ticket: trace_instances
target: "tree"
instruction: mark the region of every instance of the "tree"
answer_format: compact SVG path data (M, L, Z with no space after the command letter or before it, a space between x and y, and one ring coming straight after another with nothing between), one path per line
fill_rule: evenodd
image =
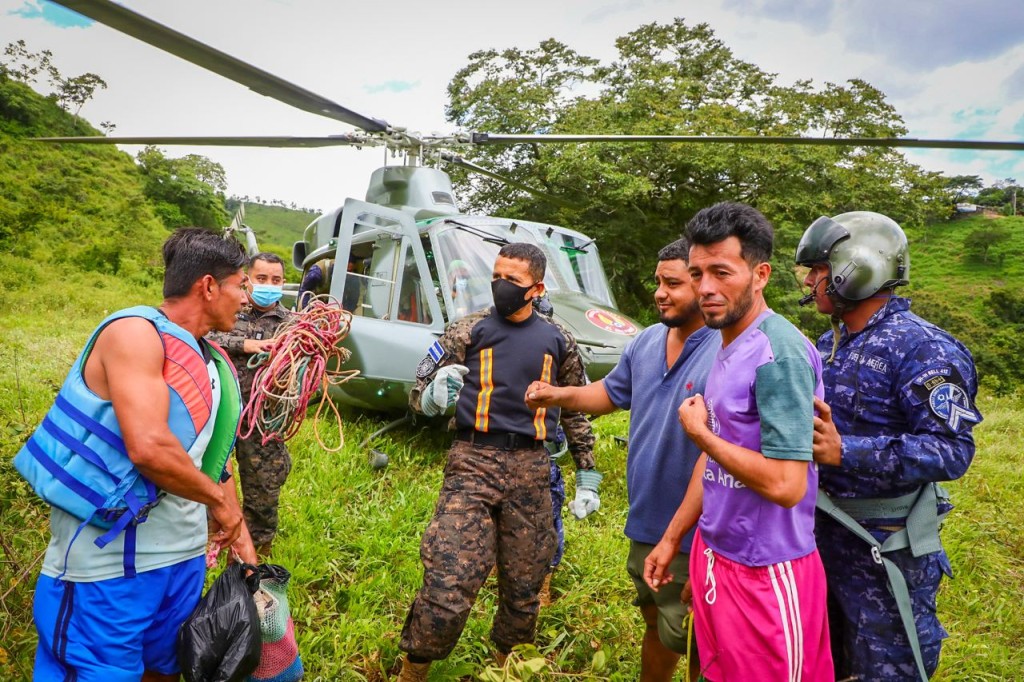
M230 216L225 207L226 176L222 166L201 155L188 155L177 159L166 157L157 147L149 146L138 154L137 161L144 183L144 192L154 203L158 214L167 228L172 229L183 226L194 226L218 228L228 224Z
M58 89L56 95L58 104L68 112L73 104L75 110L70 112L77 116L83 105L92 98L97 88L106 89L107 85L105 81L97 75L92 73L87 73L71 78L59 78L57 85Z
M945 188L950 194L950 203L955 204L960 203L963 199L972 198L985 186L980 176L976 175L957 175L951 177L945 178Z
M1010 240L1011 235L1008 229L1002 226L986 226L971 231L964 239L964 254L969 260L989 264L990 251L992 247Z
M0 79L9 79L18 81L30 86L36 86L40 76L45 75L50 86L53 90L49 96L53 99L66 111L71 111L70 106L74 106L73 114L77 116L83 105L93 97L97 88L106 89L108 84L95 73L87 73L72 77L64 77L52 62L52 51L46 50L36 53L30 52L24 39L6 45L4 55L0 63Z
M792 275L792 255L802 229L819 215L871 208L902 222L918 223L944 210L942 178L908 163L900 153L883 148L662 144L591 144L476 147L466 155L523 183L576 202L575 209L551 205L489 179L453 172L453 180L472 210L509 214L577 227L607 246L602 254L620 304L634 314L650 309L650 275L658 248L679 236L687 220L701 208L728 198L756 205L776 224L778 287L769 292L773 305L795 302L798 284ZM900 117L878 89L859 79L815 88L809 80L782 86L773 75L735 57L707 24L689 26L680 18L671 23L645 25L617 40L618 58L605 65L551 39L535 49L475 52L449 84L448 118L464 128L500 133L530 132L711 135L901 136L907 132Z

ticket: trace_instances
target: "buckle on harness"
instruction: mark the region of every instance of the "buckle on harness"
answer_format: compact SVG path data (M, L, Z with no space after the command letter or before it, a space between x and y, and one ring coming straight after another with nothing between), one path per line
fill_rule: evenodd
M884 563L881 556L880 548L876 546L871 546L871 554L874 561L880 565Z

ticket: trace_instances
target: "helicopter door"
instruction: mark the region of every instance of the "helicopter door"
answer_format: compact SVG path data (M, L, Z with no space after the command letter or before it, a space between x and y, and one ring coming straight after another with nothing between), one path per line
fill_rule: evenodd
M360 369L365 381L382 381L380 391L399 381L398 390L407 391L414 380L416 366L439 334L443 332L443 319L418 229L412 216L399 211L349 198L343 208L337 241L336 264L331 282L331 294L339 300L348 301L354 315L351 332L345 344L354 354L349 366Z

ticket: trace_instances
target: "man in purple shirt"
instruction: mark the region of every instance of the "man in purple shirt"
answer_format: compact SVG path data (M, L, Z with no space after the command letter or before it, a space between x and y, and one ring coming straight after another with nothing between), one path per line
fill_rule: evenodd
M689 243L683 238L660 249L655 274L655 298L661 323L644 329L628 346L614 369L603 380L581 387L551 385L535 381L527 388L527 404L533 409L554 406L600 416L618 409L631 410L626 474L629 502L625 533L631 542L626 567L638 593L633 603L639 607L646 626L641 648L640 682L667 682L673 678L681 654L687 651L689 642L684 625L685 611L679 597L686 581L692 532L676 544L670 567L675 579L655 592L643 581L644 560L659 540L680 504L701 450L685 436L674 411L681 401L704 390L706 378L721 340L719 333L705 326L690 281L687 265ZM688 663L692 680L697 677L697 657L692 655Z
M696 597L692 602L704 678L716 682L747 679L816 682L834 679L827 626L825 578L813 535L817 472L812 460L814 397L822 394L820 357L813 345L792 325L769 309L762 293L770 277L773 230L764 216L750 206L723 202L699 212L686 227L691 244L689 271L706 325L721 330L722 344L707 380L706 393L685 399L679 409L679 418L688 436L703 450L684 498L663 539L647 559L644 575L653 589L666 582L668 559L685 531L698 523L690 557L690 574Z

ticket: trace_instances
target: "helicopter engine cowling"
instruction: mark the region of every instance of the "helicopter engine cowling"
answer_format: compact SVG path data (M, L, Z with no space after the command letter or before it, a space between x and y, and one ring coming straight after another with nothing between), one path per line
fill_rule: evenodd
M456 203L451 181L447 174L437 169L423 166L388 166L376 170L372 174L367 191L366 202L396 208L411 213L416 221L444 215L455 215L459 213Z

